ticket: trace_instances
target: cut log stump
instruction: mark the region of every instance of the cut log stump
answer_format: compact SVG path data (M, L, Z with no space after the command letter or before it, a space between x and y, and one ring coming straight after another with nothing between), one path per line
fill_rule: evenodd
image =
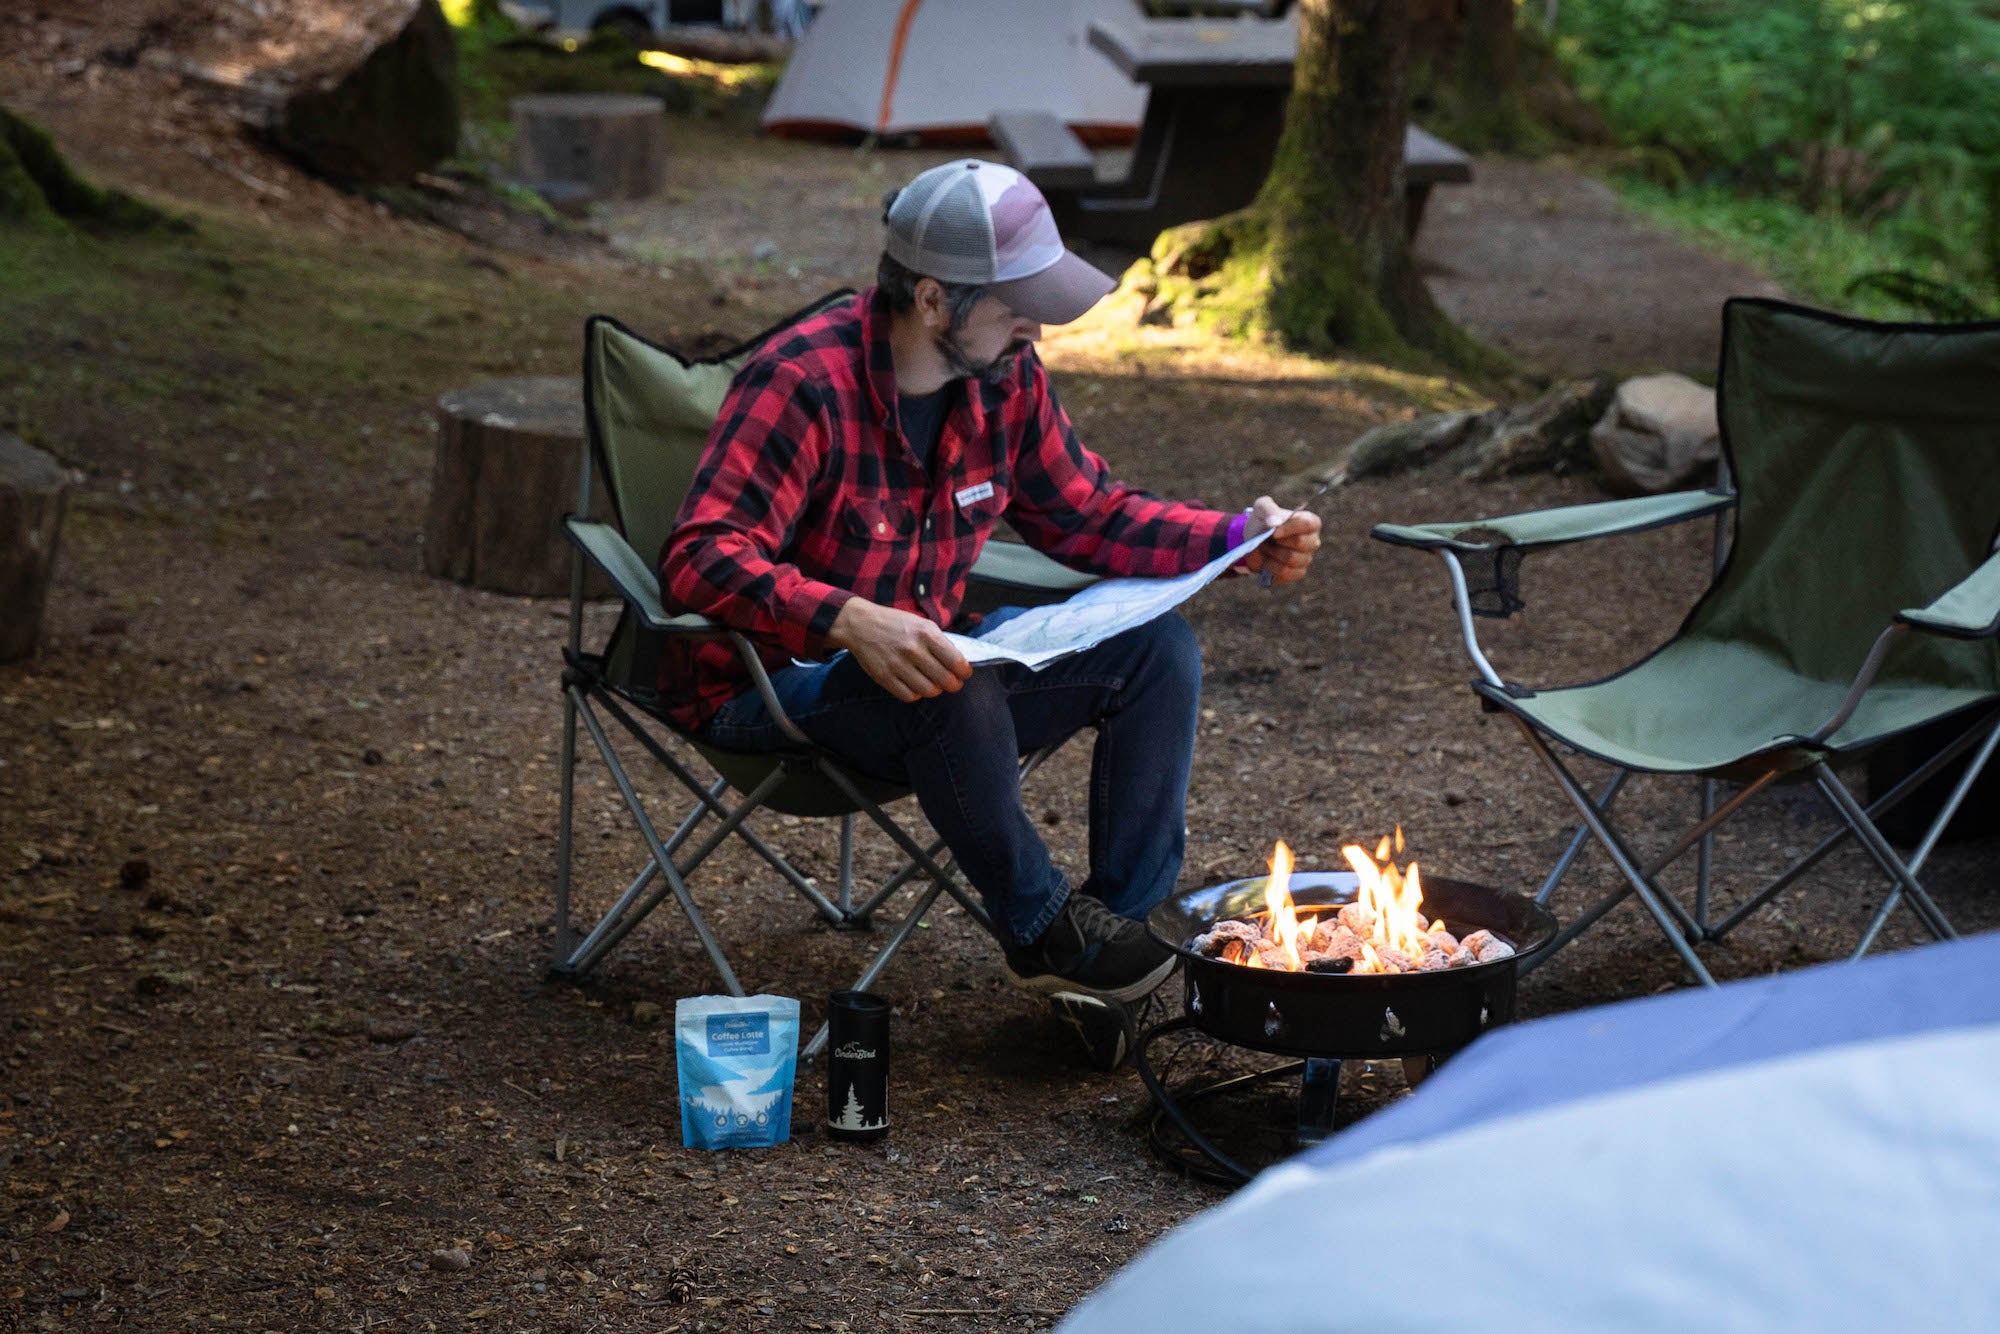
M532 189L548 184L580 183L597 199L642 199L657 193L664 179L666 124L662 99L633 95L578 93L523 96L512 100L517 176Z
M53 457L11 435L0 433L0 664L29 658L39 646L42 619L55 562L70 486L69 475Z
M575 377L527 377L489 381L445 394L439 399L437 445L424 542L424 567L429 574L494 592L533 597L567 596L570 591L573 549L561 530L561 519L575 510L584 433L581 381ZM611 520L601 477L593 486L593 519ZM613 590L594 569L586 582L586 595L600 598Z

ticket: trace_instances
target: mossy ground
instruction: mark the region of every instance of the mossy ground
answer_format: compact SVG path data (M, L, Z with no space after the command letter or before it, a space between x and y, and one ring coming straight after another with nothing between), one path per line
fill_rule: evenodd
M502 261L414 229L364 240L281 228L229 215L208 215L195 233L112 238L8 226L0 253L0 426L101 481L79 493L86 527L94 505L128 516L199 525L226 541L234 519L253 513L263 521L312 510L305 479L393 477L400 487L428 476L431 402L448 387L495 375L573 373L579 362L582 319L600 309L654 331L684 312L685 292L623 268L558 265L514 256Z

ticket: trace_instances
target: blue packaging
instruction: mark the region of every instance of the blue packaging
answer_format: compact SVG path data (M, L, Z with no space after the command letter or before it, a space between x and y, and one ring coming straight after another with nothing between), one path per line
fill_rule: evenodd
M799 1032L799 1005L795 999L773 996L704 996L680 999L676 1005L677 1064L684 1146L697 1148L764 1147L788 1141Z

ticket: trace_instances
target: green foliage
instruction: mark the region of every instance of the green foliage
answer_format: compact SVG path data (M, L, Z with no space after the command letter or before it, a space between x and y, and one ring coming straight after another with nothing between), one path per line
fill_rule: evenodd
M1773 252L1779 273L1817 298L1840 301L1851 295L1879 315L1926 308L1904 298L1987 286L1996 219L1991 192L1980 188L2000 167L2000 24L1986 0L1571 0L1560 8L1555 46L1580 90L1601 112L1654 192L1679 190L1673 210L1694 226L1731 236L1757 252L1778 235L1809 244L1810 254ZM1893 272L1910 281L1868 282L1865 275ZM1781 207L1751 208L1760 199Z
M777 79L776 66L709 67L700 62L682 62L691 72L671 72L641 63L639 51L614 30L604 30L570 48L520 31L502 15L484 13L458 29L460 93L463 113L482 139L506 141L511 135L511 99L533 93L604 92L660 97L669 114L708 117L754 116Z

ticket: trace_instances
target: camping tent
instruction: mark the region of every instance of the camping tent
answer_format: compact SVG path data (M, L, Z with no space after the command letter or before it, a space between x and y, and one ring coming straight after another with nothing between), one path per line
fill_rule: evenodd
M1611 1006L1499 1030L1471 1045L1412 1096L1280 1167L1157 1242L1076 1311L1058 1334L1160 1329L1434 1331L1612 1330L1632 1333L2000 1328L2000 935L1992 934L1866 960Z
M1143 116L1147 93L1086 41L1090 21L1133 14L1134 0L865 0L828 0L798 43L764 111L763 127L773 133L795 137L845 137L859 134L912 135L934 143L984 143L988 118L997 111L1034 110L1055 114L1088 143L1130 142Z

